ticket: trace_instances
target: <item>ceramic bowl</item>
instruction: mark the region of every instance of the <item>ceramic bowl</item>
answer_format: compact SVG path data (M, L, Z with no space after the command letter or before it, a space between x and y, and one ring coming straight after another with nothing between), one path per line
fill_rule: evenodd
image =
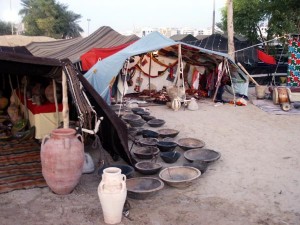
M168 152L172 151L176 148L177 144L176 142L168 141L158 141L157 144L157 146L161 152Z
M184 156L188 161L192 162L196 160L205 162L210 163L215 161L219 159L221 155L219 152L209 149L204 149L199 148L195 149L191 149L185 152L184 151Z
M182 138L177 141L178 146L180 146L183 150L187 151L186 150L197 148L201 148L205 146L205 142L201 140L194 138Z
M137 158L142 159L151 159L155 157L159 153L159 149L157 147L151 146L143 146L145 147L140 147L133 150L133 153Z
M135 164L135 168L141 173L145 175L152 175L157 173L161 170L162 166L160 163L151 162L147 161L142 161L140 162L139 162Z
M178 188L183 188L181 189L188 187L193 184L196 179L201 175L201 173L197 168L185 166L175 166L173 167L169 167L162 170L159 174L159 178L161 179L170 186Z
M173 152L161 152L160 155L163 161L167 163L174 163L180 158L181 154L179 152L173 151L175 152L171 151Z
M160 179L151 177L139 177L135 178L127 179L126 183L127 193L129 198L137 199L139 200L143 200L156 194L159 190L163 189L164 185L164 184Z

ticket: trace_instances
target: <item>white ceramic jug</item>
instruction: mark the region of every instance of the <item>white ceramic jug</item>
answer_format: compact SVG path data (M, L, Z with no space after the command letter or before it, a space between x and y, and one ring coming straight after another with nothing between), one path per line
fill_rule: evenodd
M123 174L121 174L121 169L114 167L109 167L103 170L102 179L98 187L98 194L100 201L104 217L104 222L108 224L116 224L121 222L123 209L127 194L126 181L126 176Z

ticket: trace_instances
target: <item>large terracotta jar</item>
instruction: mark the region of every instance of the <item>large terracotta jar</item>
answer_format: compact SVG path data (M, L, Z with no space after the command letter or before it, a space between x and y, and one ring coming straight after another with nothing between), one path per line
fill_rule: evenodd
M82 142L82 138L80 134L76 135L76 131L74 129L66 128L60 128L52 131L50 136L45 136L42 142L41 149L41 155L42 173L45 179L47 184L52 191L57 194L63 195L71 193L78 183L80 179L83 170L84 160L84 146Z
M100 201L104 217L104 222L107 224L116 224L121 222L123 209L127 194L126 181L126 176L123 174L121 174L121 169L116 167L109 167L103 170L102 179L98 187L98 194Z

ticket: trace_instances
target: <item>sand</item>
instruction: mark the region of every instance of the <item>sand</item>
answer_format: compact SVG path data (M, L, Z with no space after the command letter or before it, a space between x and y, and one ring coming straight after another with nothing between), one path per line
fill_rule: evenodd
M295 225L300 224L300 175L299 133L300 116L272 115L265 112L250 103L246 106L235 106L228 104L217 106L209 100L199 100L199 110L195 111L184 110L183 108L176 112L164 106L152 106L148 108L152 115L167 121L163 128L171 128L181 130L176 138L189 137L198 138L206 142L206 147L221 152L221 158L209 166L208 170L196 180L193 185L185 189L178 189L166 186L154 196L144 200L128 199L131 205L129 218L123 217L121 224L148 225L173 225L177 224L188 225L241 225L252 225L256 224L267 225ZM15 191L1 195L0 202L0 223L5 225L18 224L28 225L37 224L62 224L104 224L103 216L97 192L97 187L101 179L96 171L92 174L84 174L81 178L80 182L71 194L63 196L56 195L46 188ZM183 156L173 165L181 165L186 161ZM99 151L91 152L95 160L99 157ZM184 153L178 146L175 150ZM171 165L163 164L165 168ZM146 124L144 128L150 128Z
M8 46L12 47L17 46L25 46L31 43L32 42L42 42L55 41L56 39L44 36L33 36L15 35L1 35L0 38L0 45L3 46Z

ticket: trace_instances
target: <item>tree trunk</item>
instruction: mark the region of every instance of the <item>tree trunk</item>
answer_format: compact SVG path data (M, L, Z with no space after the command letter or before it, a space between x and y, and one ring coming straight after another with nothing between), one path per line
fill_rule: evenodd
M234 35L233 18L233 0L227 0L227 22L228 40L228 53L230 58L234 63L235 61L235 54L234 39Z

